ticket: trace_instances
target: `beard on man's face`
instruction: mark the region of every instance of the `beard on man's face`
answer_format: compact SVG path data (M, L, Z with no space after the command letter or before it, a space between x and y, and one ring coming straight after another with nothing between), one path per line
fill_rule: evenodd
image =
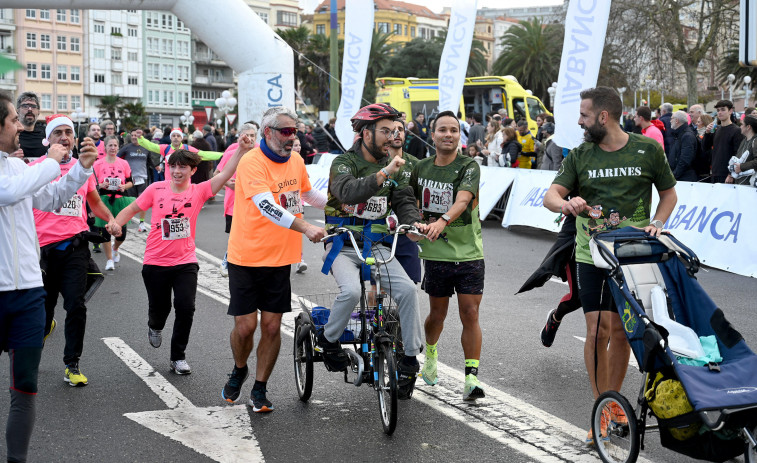
M583 125L581 126L585 131L584 135L584 139L586 142L598 144L604 139L607 134L607 129L599 124L598 117L597 117L594 122L591 126Z

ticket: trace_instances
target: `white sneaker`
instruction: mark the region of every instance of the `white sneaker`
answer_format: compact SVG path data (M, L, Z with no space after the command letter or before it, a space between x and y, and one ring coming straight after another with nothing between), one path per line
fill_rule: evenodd
M186 360L179 360L170 362L170 367L173 372L178 375L186 375L191 373L191 369Z
M306 272L308 268L308 266L306 262L304 261L302 261L296 265L296 273L301 274Z
M228 277L228 266L227 255L226 253L220 265L219 271L222 276L224 277Z
M149 231L149 227L146 222L140 222L138 229L139 232L145 232Z
M113 251L113 259L112 259L114 263L119 263L120 261L120 253L117 251Z
M114 270L114 262L112 259L108 259L106 263L105 268L106 271L110 270L110 271Z

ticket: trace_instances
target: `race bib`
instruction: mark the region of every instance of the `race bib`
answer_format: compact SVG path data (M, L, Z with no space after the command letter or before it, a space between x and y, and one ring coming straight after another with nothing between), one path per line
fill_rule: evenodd
M294 191L282 192L279 197L279 202L281 206L289 212L294 215L298 214L302 214L304 210L300 196L299 190Z
M107 190L112 191L117 191L119 190L122 183L121 182L121 178L106 178L105 181L107 184Z
M166 218L161 221L162 233L162 240L173 240L189 238L191 236L190 221L188 217L183 217L179 218Z
M79 194L75 194L72 198L67 201L61 208L53 210L53 214L61 216L67 216L74 217L81 216L82 212L83 201L83 197Z
M362 203L355 205L343 205L344 211L349 213L354 216L362 219L373 220L383 217L388 212L387 201L387 197L377 197L373 196L366 203Z
M422 210L424 211L436 213L444 213L448 212L453 202L452 197L453 193L453 189L444 189L425 187L423 191L422 204Z

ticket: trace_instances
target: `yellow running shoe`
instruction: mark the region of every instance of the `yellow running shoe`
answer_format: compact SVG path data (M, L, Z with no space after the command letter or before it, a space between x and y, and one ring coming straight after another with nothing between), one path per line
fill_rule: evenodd
M436 385L438 383L437 372L437 355L426 354L425 361L422 370L420 374L426 384L432 386Z
M64 379L70 386L75 387L82 387L87 385L88 381L86 377L80 372L79 368L78 363L73 363L66 366Z
M463 400L468 401L474 401L477 399L486 397L483 388L476 375L468 374L465 379L465 383L463 395Z

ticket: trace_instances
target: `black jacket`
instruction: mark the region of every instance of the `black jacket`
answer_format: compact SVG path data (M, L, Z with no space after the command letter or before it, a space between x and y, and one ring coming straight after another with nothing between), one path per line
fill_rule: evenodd
M510 161L512 165L518 160L518 156L521 154L522 148L521 144L517 140L510 140L502 144L502 150L501 155L506 156L509 154Z
M329 152L329 139L327 135L325 130L320 126L316 126L313 130L312 135L316 143L316 148L318 152Z
M670 145L666 153L669 164L676 180L696 182L698 178L692 164L697 153L697 139L687 125L683 125L675 129L671 129Z
M669 150L673 140L672 135L672 129L670 121L671 121L672 115L671 113L667 113L659 117L659 119L663 124L666 129L663 131L664 147L666 154Z

